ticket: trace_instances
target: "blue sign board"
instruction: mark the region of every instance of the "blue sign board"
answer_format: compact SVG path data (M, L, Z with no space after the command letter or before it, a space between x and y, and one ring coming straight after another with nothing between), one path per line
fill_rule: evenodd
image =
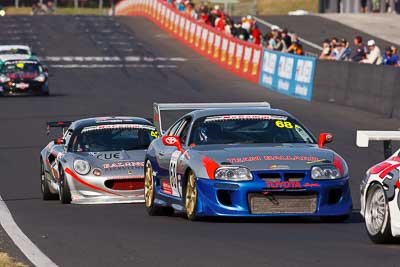
M311 100L316 62L316 59L312 57L299 56L287 53L283 53L264 49L262 59L262 66L260 76L260 84L265 87L272 90L292 96L308 100Z

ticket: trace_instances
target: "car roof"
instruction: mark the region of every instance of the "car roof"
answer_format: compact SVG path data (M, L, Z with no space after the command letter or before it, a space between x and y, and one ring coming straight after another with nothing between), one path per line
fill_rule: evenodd
M188 115L191 115L195 119L203 117L221 115L238 115L251 114L249 115L257 114L276 115L280 115L284 116L293 117L292 115L285 111L278 109L273 109L261 107L252 107L250 108L226 108L210 109L196 110L189 113Z
M116 116L112 116L110 117L99 117L87 118L74 121L71 125L71 128L75 129L98 125L121 124L130 123L137 124L152 125L152 123L148 120L144 118L138 117Z

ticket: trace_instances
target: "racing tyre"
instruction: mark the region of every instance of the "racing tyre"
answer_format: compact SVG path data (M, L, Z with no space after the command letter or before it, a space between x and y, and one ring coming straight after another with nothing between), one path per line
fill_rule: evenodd
M194 221L198 219L197 212L197 191L195 175L191 170L188 175L187 180L185 194L185 205L186 215L189 220Z
M51 193L48 183L46 180L44 166L42 159L40 162L40 171L41 185L42 199L45 200L52 200L56 199L56 196L58 195Z
M388 203L385 193L384 188L379 184L375 184L368 190L367 195L365 211L365 223L367 232L371 240L375 243L387 243L393 240L392 233L391 235L390 215Z
M146 209L149 215L152 216L172 215L175 211L170 207L163 207L158 205L154 203L155 195L155 186L153 176L153 170L150 161L147 161L145 167L145 183L144 192Z
M60 167L60 175L59 194L60 200L62 204L70 204L71 202L71 193L69 188L68 183L65 178L64 170L63 169L61 165Z

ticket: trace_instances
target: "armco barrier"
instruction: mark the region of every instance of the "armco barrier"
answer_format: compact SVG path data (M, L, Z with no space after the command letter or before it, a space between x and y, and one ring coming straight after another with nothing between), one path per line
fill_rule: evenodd
M260 77L260 84L266 87L281 93L300 98L311 100L312 96L314 76L316 63L316 58L300 56L285 53L281 53L268 50L263 50L262 65Z
M189 46L203 56L236 74L249 80L255 82L259 81L262 47L234 38L212 27L195 20L183 13L171 7L165 2L158 0L123 0L116 5L115 12L116 15L137 15L147 17L160 27L172 34L175 38Z

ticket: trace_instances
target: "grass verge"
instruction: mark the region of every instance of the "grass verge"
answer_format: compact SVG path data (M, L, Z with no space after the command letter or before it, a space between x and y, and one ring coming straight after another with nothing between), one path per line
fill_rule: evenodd
M0 267L24 267L28 266L22 263L18 262L6 254L7 253L0 252Z
M76 8L78 9L72 8L57 8L54 14L57 15L107 15L108 13L108 8L99 9L97 8ZM8 15L30 15L32 9L29 7L22 7L18 8L12 7L7 7L6 11Z

